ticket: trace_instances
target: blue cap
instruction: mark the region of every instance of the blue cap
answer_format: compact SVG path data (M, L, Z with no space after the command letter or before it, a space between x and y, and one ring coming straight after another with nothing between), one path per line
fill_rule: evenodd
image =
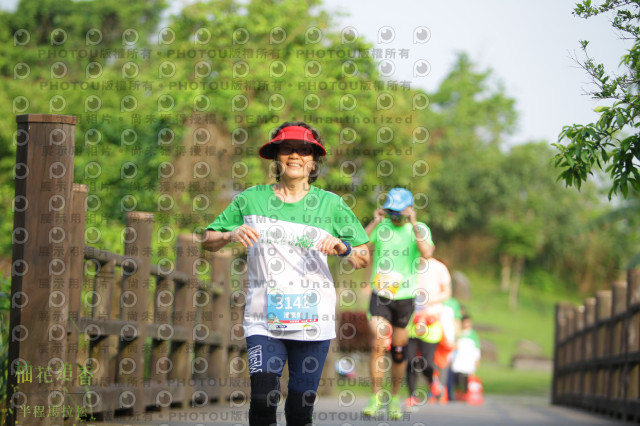
M406 208L413 205L413 196L409 190L402 188L393 188L388 192L386 200L382 208L400 212Z

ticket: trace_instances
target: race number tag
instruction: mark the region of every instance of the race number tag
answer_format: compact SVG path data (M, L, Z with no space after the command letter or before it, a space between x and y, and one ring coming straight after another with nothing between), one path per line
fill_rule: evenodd
M277 288L267 292L267 321L269 330L302 330L306 325L318 322L318 300L319 296L317 292L309 291L302 293L292 293L284 291L282 288Z
M392 296L398 293L398 291L403 284L403 277L401 274L394 272L383 273L379 272L374 276L373 283L377 293L384 293L389 294Z

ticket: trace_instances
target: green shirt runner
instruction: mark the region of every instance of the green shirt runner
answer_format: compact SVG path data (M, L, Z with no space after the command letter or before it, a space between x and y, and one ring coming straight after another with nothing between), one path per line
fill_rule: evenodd
M247 258L249 285L244 316L244 336L260 335L293 340L327 340L335 337L335 320L336 294L334 284L327 263L327 256L319 252L315 247L318 242L329 234L348 242L354 247L368 242L368 237L358 220L342 198L335 194L312 186L304 199L294 203L285 203L274 195L271 185L258 185L250 188L239 194L233 201L206 229L225 232L232 231L244 223L259 231L259 241L247 249Z
M384 218L371 233L371 241L374 245L375 250L371 285L374 293L391 300L400 300L414 298L415 295L420 254L416 242L415 234L411 223L406 223L400 226L395 226L389 218ZM421 229L426 231L427 241L433 245L430 230L427 225L421 222L416 222Z

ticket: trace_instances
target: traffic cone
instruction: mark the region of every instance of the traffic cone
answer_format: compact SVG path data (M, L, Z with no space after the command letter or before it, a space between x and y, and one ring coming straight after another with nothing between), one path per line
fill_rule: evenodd
M430 387L428 402L430 404L437 404L438 402L441 404L445 404L448 400L447 392L447 388L443 386L439 381L438 377L434 375L433 381ZM442 401L444 397L444 402Z
M479 405L483 404L483 388L482 381L478 377L474 375L470 375L468 379L467 387L466 400L468 404L473 405Z
M449 401L448 394L448 390L446 386L443 386L442 391L440 398L440 404L443 405L447 404Z

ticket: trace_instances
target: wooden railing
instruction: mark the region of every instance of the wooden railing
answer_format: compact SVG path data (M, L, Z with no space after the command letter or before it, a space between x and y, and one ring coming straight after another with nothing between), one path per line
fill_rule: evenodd
M226 400L232 392L229 376L244 374L243 369L230 370L230 361L239 356L244 342L240 325L242 306L231 304L231 254L223 251L207 259L201 257L199 236L178 235L175 264L166 259L158 265L150 264L154 218L152 213L129 212L123 234L125 249L122 255L85 245L87 186L73 183L74 137L76 118L68 115L18 115L15 213L14 220L8 392L9 424L34 425L71 424L81 417L107 420L118 414L143 417L147 409L161 410L176 405L201 404L216 400ZM211 268L211 282L199 281L199 271ZM234 382L234 392L237 385L248 384L247 380Z
M579 407L626 420L640 421L640 269L628 271L627 282L614 282L611 290L598 291L595 298L587 298L582 306L577 307L567 304L559 304L556 308L556 317L552 403Z

